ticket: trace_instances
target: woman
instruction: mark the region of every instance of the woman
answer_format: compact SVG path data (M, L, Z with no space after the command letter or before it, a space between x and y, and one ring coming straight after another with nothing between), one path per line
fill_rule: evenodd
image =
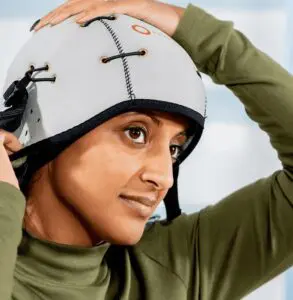
M107 128L120 121L123 115L104 123L69 147L47 166L41 175L32 181L30 195L50 195L45 199L37 199L35 213L31 219L34 223L26 227L31 234L25 233L16 256L17 247L20 241L25 202L7 155L4 149L10 154L19 150L20 146L12 135L2 131L5 147L1 148L0 198L1 208L1 249L0 294L3 299L29 299L239 299L291 266L293 245L291 237L293 193L293 135L291 130L293 123L292 78L286 71L251 44L244 35L233 29L232 23L218 20L191 4L185 10L171 5L150 1L128 1L102 2L90 0L68 2L47 16L37 25L36 30L47 24L56 24L75 14L78 22L83 23L94 17L115 13L123 13L143 20L161 29L184 47L201 71L209 75L216 83L224 84L234 92L244 105L248 114L264 130L269 134L272 145L278 152L283 168L273 174L239 190L217 204L194 214L177 216L170 224L156 223L143 233L142 229L149 214L128 218L131 230L118 220L126 212L115 205L101 204L102 210L98 219L92 217L92 209L86 203L88 178L93 188L95 182L88 171L95 168L97 153L104 155L109 153L112 145ZM149 120L147 128L155 128L156 146L143 146L138 157L123 152L118 154L136 160L133 164L131 159L124 162L131 165L131 174L120 170L123 175L118 187L131 187L132 192L140 190L155 195L154 207L164 199L174 180L172 165L174 158L170 146L184 142L178 140L179 133L189 128L186 119L175 119L175 115L153 112L163 125L157 127ZM118 169L107 170L101 180L108 182ZM85 150L87 143L93 143L94 152L90 153ZM126 131L127 138L134 139L142 137L135 134ZM124 232L123 237L115 235L115 231ZM65 185L59 182L62 178L68 180ZM120 181L120 177L113 179L113 184ZM76 197L75 192L81 193L82 198ZM137 172L137 163L143 172ZM102 243L93 247L93 241ZM71 234L72 227L76 232L75 236ZM75 190L68 190L69 183ZM103 188L99 184L97 194ZM105 188L102 193L111 193ZM48 217L50 210L55 214ZM116 228L110 228L113 221ZM41 179L41 184L33 184ZM107 156L107 160L115 158Z

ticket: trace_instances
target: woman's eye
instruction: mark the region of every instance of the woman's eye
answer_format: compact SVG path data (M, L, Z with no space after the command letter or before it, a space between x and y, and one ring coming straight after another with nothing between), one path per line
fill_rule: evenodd
M183 148L182 150L183 147L179 145L172 145L171 147L170 145L171 154L173 159L177 160L179 156L182 152Z
M125 133L127 137L133 141L133 142L138 144L142 144L146 143L147 134L147 130L145 128L137 126L133 127L129 127L124 130ZM170 148L171 155L174 160L176 161L182 152L183 151L183 147L179 145L171 145Z
M128 127L130 128L126 128L124 131L127 136L128 137L136 143L142 144L145 143L146 137L146 130L144 128L140 127Z

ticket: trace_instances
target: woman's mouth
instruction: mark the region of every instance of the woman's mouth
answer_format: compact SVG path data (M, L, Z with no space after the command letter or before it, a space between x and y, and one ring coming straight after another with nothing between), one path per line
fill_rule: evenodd
M142 198L136 197L128 197L124 195L120 195L119 197L126 206L136 212L140 217L147 219L151 216L153 212L153 208L154 204L150 202L146 201Z

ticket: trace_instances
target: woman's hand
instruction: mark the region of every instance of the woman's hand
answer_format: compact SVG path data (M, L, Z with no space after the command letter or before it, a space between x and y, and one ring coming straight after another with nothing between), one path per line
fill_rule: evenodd
M19 184L11 163L8 156L9 155L21 149L23 147L22 146L18 139L12 134L6 131L0 129L0 181L4 181L9 183L13 185L19 189Z
M47 25L55 25L70 17L74 16L77 23L81 24L95 17L114 14L125 14L136 18L146 22L160 29L170 36L172 36L175 31L180 19L184 12L184 8L179 7L153 0L114 0L110 1L104 0L69 0L42 18L39 23L35 26L34 30L36 31Z

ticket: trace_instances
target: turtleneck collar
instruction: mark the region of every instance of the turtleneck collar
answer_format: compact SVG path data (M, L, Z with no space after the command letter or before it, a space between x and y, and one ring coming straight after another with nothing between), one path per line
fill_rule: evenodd
M106 253L111 244L107 243L92 247L85 247L59 244L49 241L40 239L23 229L23 237L18 249L18 255L16 267L19 272L32 275L44 280L57 282L60 284L90 285L94 283L96 284L102 281L106 277L108 270L106 263L104 259Z

